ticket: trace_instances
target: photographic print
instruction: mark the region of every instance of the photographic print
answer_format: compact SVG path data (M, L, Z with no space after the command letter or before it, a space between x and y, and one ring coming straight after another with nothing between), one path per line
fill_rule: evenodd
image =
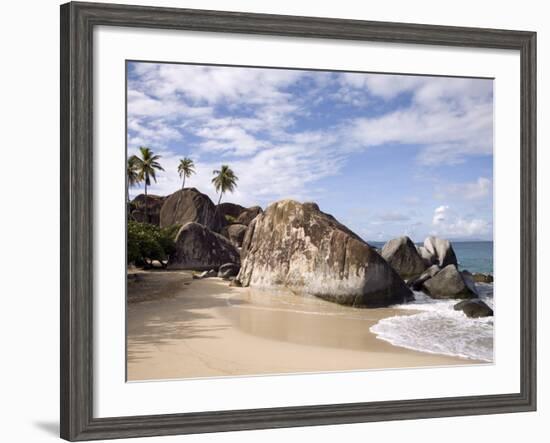
M126 61L127 296L127 381L133 381L488 364L493 363L493 160L493 79L439 76Z

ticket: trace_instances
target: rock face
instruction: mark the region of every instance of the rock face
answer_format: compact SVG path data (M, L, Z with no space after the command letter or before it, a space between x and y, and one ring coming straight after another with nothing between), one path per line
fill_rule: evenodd
M237 204L226 202L221 204L217 206L218 210L223 217L229 216L228 218L232 218L236 221L240 214L247 209L242 206ZM227 221L227 217L226 220Z
M258 206L254 206L244 210L238 217L236 221L236 223L241 224L248 226L254 218L258 215L263 212L262 208Z
M431 278L424 282L423 289L433 298L443 299L448 298L468 299L476 297L477 294L470 289L463 275L458 270L456 265L450 264L445 267Z
M472 275L469 271L465 270L460 272L466 285L470 290L472 292L478 296L479 296L478 292L475 285L475 281Z
M485 317L494 315L493 311L487 304L480 300L464 300L454 305L454 310L462 310L468 317L473 318Z
M427 252L433 256L439 266L443 268L451 264L456 265L458 264L455 253L450 242L447 240L432 236L425 238L424 247Z
M440 270L439 266L435 265L432 265L417 278L409 282L410 287L414 290L418 291L422 290L422 287L425 282L437 274Z
M431 253L423 246L416 247L419 254L423 260L425 265L429 267L437 263L438 261L435 255Z
M409 237L403 236L389 241L384 245L381 251L382 256L397 272L401 277L406 279L420 275L426 268L423 260L419 254L414 244Z
M160 212L160 226L165 227L177 224L183 225L189 222L195 222L205 226L213 231L218 232L225 226L226 222L222 215L217 211L215 206L207 195L200 193L196 188L185 188L174 193L167 197Z
M217 268L226 263L240 263L239 251L224 237L211 231L203 225L192 222L183 226L179 231L176 237L175 244L176 249L175 253L171 254L168 264L168 269L194 269L196 270Z
M145 194L140 194L133 199L129 204L130 218L138 222L145 223L143 222L159 225L160 219L160 212L166 197L154 195L147 195L147 210L148 216L146 221L145 212Z
M292 200L284 200L271 204L265 212L254 219L247 230L241 252L241 269L237 278L245 286L268 287L284 286L296 292L311 294L327 300L347 305L371 307L388 305L401 302L413 296L399 276L374 249L331 216L320 211L317 205L313 203L302 204Z
M227 226L223 228L221 234L230 240L235 246L241 248L245 234L248 228L246 225L238 224L233 224Z

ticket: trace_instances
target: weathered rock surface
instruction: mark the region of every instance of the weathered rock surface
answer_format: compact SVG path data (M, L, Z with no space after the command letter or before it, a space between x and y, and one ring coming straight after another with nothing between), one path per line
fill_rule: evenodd
M239 224L233 224L224 227L221 232L222 235L227 238L236 246L240 248L242 245L246 231L249 228L245 225Z
M200 193L196 188L185 188L174 193L167 197L160 212L160 226L165 227L177 224L183 225L189 222L195 222L205 226L215 232L219 232L226 224L224 217L216 209L216 207L207 195Z
M482 283L493 283L493 276L492 274L478 273L473 273L472 276L475 282Z
M423 260L425 265L429 267L437 263L438 263L438 261L435 255L431 253L423 246L419 246L418 245L417 250L419 254Z
M403 236L389 241L384 245L381 251L382 256L393 268L403 278L407 279L418 276L426 269L426 267L422 258L419 254L414 244L409 237Z
M432 236L430 236L425 239L424 243L424 247L427 252L435 257L437 264L442 268L446 267L446 266L451 264L456 265L458 264L455 253L450 242L447 240Z
M175 244L176 250L170 257L168 264L168 269L218 269L222 264L229 263L240 263L240 258L238 250L225 237L213 232L201 224L191 222L186 224L181 228L176 236Z
M236 223L241 224L248 226L254 218L258 215L263 212L262 208L258 206L254 206L244 210L238 217L236 221Z
M422 289L426 292L433 298L450 298L467 299L476 297L476 293L469 288L462 273L459 272L456 265L450 264L445 267L431 278L424 282Z
M228 218L233 219L236 223L236 220L242 212L243 212L247 209L240 205L228 202L224 202L217 206L218 210L223 217L229 222Z
M268 287L284 286L296 292L311 294L327 300L347 305L371 307L388 305L401 302L413 296L399 276L373 248L331 216L320 211L317 205L313 203L302 204L292 200L284 200L272 204L250 224L244 239L241 254L241 269L237 278L245 286Z
M454 310L460 310L464 312L468 317L473 318L485 317L494 315L493 310L484 302L480 300L476 299L477 300L465 300L458 303L454 306Z
M163 204L166 199L166 197L155 195L147 195L147 221L145 215L145 194L140 194L131 201L129 205L130 219L138 222L145 223L143 222L159 225L160 219L160 212Z
M222 265L219 268L217 276L221 278L223 278L236 277L238 274L240 269L240 265L235 263L226 263Z
M437 274L440 270L439 265L432 265L427 269L417 278L411 281L409 285L413 290L418 291L422 290L422 287L425 282Z

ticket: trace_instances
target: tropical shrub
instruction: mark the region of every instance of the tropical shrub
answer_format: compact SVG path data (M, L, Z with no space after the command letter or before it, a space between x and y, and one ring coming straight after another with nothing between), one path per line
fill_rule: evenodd
M166 266L169 257L175 250L175 238L179 229L178 225L171 226L166 228L159 228L158 226L147 223L142 223L129 220L127 234L127 257L128 263L133 263L138 266L143 266L150 267L153 261L157 260L165 266Z

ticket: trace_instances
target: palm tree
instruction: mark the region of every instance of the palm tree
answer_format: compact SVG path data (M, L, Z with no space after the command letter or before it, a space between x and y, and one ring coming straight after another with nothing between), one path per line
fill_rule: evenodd
M138 173L138 177L139 181L144 181L145 205L145 219L147 223L148 221L147 188L151 183L151 177L156 182L156 170L165 171L158 162L161 157L162 156L154 154L148 147L139 147L141 157L136 156L136 166Z
M183 178L182 186L182 190L184 189L185 185L185 179L189 177L195 173L195 169L194 168L195 166L193 161L189 158L185 157L186 158L180 159L180 162L178 166L178 171L180 178Z
M218 205L220 204L222 196L226 191L233 192L237 185L238 177L234 173L232 169L230 169L228 165L222 165L220 170L214 170L212 174L216 176L211 180L215 187L216 192L220 192L219 200L218 201Z
M130 201L129 190L132 187L136 185L140 182L139 178L139 174L137 166L137 161L136 163L137 157L133 155L127 159L127 182L128 192L127 194L128 202Z

